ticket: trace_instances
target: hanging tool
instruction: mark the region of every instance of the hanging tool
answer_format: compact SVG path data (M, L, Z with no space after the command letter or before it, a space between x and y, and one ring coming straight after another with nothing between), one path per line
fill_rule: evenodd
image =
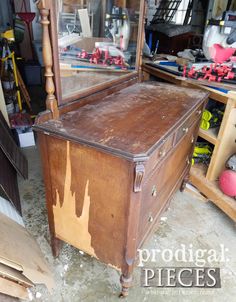
M27 27L29 35L30 40L30 44L32 55L33 58L34 56L34 51L32 42L33 40L33 36L31 28L31 24L33 21L36 15L36 13L32 12L27 12L25 0L22 0L21 12L17 12L17 14L20 18L23 22L24 21ZM24 8L25 12L22 12L23 8L24 5Z

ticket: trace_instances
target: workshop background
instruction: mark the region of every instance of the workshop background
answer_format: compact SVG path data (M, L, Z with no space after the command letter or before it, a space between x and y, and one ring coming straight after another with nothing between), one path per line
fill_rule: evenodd
M199 95L210 96L204 107L193 108L191 113L184 115L187 104L179 114L180 130L177 118L175 130L170 123L155 160L165 160L171 150L184 135L191 137L192 151L191 157L183 158L190 171L180 188L155 218L152 214L152 206L147 199L148 225L157 219L157 224L142 249L178 249L183 244L198 249L214 249L219 256L222 244L227 250L227 261L214 264L221 269L221 289L192 289L145 288L140 285L140 267L134 268L133 284L126 301L185 301L215 301L235 301L236 287L235 223L236 219L236 16L236 0L148 0L144 24L144 43L140 40L143 34L138 34L142 10L135 1L116 0L112 1L76 0L39 1L35 0L0 0L0 82L0 301L76 302L81 301L119 301L118 294L125 289L120 284L120 272L113 266L106 265L87 253L85 249L72 246L69 239L62 243L58 257L53 257L57 243L51 241L52 231L48 229L51 222L49 188L60 187L53 197L62 194L62 179L69 173L64 161L68 154L68 149L58 148L60 142L75 140L75 130L81 113L76 114L77 104L81 99L86 107L85 126L77 142L86 141L88 134L95 137L99 131L89 131L100 119L104 122L96 129L105 129L105 119L98 104L95 112L87 100L101 93L101 101L109 89L121 94L127 89L127 101L131 99L126 81L123 87L122 79L138 70L139 79L146 91L141 96L163 100L163 106L154 119L158 130L158 115L174 117L166 103L178 105L176 97L183 94L192 100L196 98L200 105ZM45 4L54 7L54 13L45 17L50 23L43 40L42 18L39 8ZM156 267L175 267L187 265L174 260L168 264L159 258ZM109 144L109 140L116 139L107 129L99 143ZM144 108L134 119L144 126L149 123L142 120L146 112ZM138 130L134 127L131 134L148 135L153 129ZM55 214L55 229L59 228L63 217ZM151 197L157 197L159 185L151 187ZM193 131L190 122L199 119L199 127ZM150 95L156 84L159 88L159 95ZM45 144L55 152L54 156L45 152ZM179 173L176 169L168 179L169 183ZM143 149L146 141L140 147L139 137L133 144ZM114 109L124 109L129 113L130 105ZM137 170L143 175L144 167L140 165ZM85 166L89 167L93 159L89 158ZM48 52L43 55L43 42ZM147 86L150 80L155 82L154 86ZM114 158L128 154L120 152ZM71 229L70 236L76 236L75 231ZM62 116L61 120L57 120L58 111ZM113 203L109 200L105 203L111 207ZM66 211L62 205L56 210ZM168 88L167 83L179 88ZM189 89L202 89L195 93ZM122 125L122 118L115 125ZM142 61L136 58L142 53ZM146 266L154 266L150 260ZM54 170L57 159L59 166ZM68 133L73 136L65 139ZM104 195L99 191L98 198ZM72 167L80 161L75 160ZM188 263L189 268L195 263ZM71 111L65 111L71 106Z

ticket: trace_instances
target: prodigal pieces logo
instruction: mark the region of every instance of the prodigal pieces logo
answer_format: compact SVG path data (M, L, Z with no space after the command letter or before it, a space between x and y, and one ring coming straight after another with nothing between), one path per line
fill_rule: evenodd
M220 268L204 268L188 267L190 268L184 267L177 267L175 268L141 268L141 285L144 287L167 287L171 288L173 287L180 288L178 287L189 288L197 287L200 288L221 288L220 272Z
M179 249L174 250L168 249L154 249L150 250L144 249L143 250L139 249L138 252L139 262L138 266L141 267L141 286L146 287L160 287L175 288L173 287L191 288L195 287L200 288L221 288L220 267L214 267L214 265L221 263L227 262L230 260L227 256L228 249L221 244L217 250L211 249L210 250L204 249L193 249L193 244L187 247L183 244L181 244ZM167 264L167 267L150 267L150 263L158 263L160 258ZM176 263L180 262L182 266L180 267L169 267L168 263L172 263ZM186 263L186 267L182 267L184 263ZM210 265L212 267L206 267L206 265Z

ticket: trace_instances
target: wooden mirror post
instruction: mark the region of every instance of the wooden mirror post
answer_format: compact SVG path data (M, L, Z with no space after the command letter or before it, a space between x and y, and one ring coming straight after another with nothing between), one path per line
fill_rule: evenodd
M42 31L43 31L42 36L43 61L44 61L45 68L46 86L47 97L46 102L46 108L51 111L53 119L58 119L59 115L58 104L55 95L55 86L54 81L53 79L54 75L52 71L53 64L52 55L52 49L49 32L49 23L50 25L49 16L50 12L48 8L46 6L46 1L42 0L41 0L37 2L37 6L40 12L41 17Z

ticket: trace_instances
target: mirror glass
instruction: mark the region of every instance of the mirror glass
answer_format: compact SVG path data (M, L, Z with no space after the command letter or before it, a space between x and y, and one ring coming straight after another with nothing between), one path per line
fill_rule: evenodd
M62 98L64 99L72 96L84 91L84 90L104 84L135 71L136 67L136 62L138 31L140 8L140 1L125 0L56 0L57 28L58 37L59 59Z

